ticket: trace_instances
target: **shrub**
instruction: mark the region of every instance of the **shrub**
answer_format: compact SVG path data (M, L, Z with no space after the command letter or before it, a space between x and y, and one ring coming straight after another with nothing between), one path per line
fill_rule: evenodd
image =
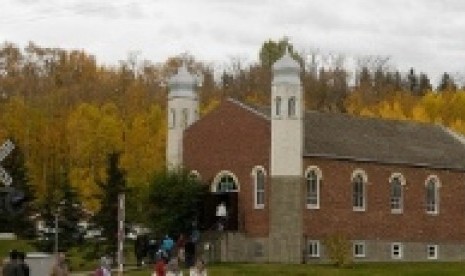
M351 253L351 243L344 235L340 233L336 233L329 236L324 240L324 244L326 248L329 259L338 267L343 267L350 264L352 262Z

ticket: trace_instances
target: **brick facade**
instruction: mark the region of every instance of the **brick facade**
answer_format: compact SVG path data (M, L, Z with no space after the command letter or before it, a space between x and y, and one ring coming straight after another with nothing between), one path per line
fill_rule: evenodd
M256 165L264 166L268 177L269 167L270 137L270 124L266 119L231 102L225 101L216 109L194 124L185 131L184 148L184 166L190 170L197 170L203 183L210 185L217 174L223 170L229 170L237 177L240 185L239 197L239 228L251 236L268 236L268 214L269 178L265 177L265 209L254 209L254 188L252 175L252 170Z
M464 260L465 253L465 172L457 170L416 167L407 164L399 165L331 159L319 157L303 157L303 165L302 178L308 166L315 166L320 169L323 177L320 188L320 209L306 209L305 200L306 183L296 184L302 187L300 194L281 189L272 189L273 184L269 172L271 140L271 124L269 119L235 102L225 101L216 109L186 129L184 136L184 166L190 170L198 171L203 183L210 185L217 174L224 170L231 171L237 177L240 186L238 199L239 213L239 233L226 235L215 243L221 246L221 261L294 262L304 259L305 240L318 240L322 242L327 236L336 233L344 233L348 239L364 241L367 248L367 256L355 261L389 261L391 252L390 246L392 242L402 242L404 246L404 261L426 261L426 245L431 244L439 245L439 260ZM353 211L351 175L357 169L364 170L368 178L366 186L366 211ZM403 213L392 215L390 207L390 186L389 179L393 173L401 173L407 181L403 189ZM435 175L439 178L441 185L439 189L439 213L436 215L426 214L426 193L425 182L429 175ZM254 209L254 183L251 174L253 168L258 165L266 169L265 186L265 209ZM297 195L301 209L285 217L283 204L288 204L292 210L295 206L284 199L291 195ZM301 236L299 242L281 241L281 246L276 246L276 242L287 232L292 231ZM325 261L325 248L321 247L321 258L307 259L307 261ZM274 214L271 210L274 203L279 212ZM280 195L271 195L271 191L279 191ZM292 219L296 223L289 223L288 217ZM296 232L295 226L301 228ZM279 224L284 224L281 230ZM292 246L298 247L290 250Z
M312 165L317 166L322 170L323 178L321 185L320 204L320 210L305 210L303 215L304 223L304 235L316 239L321 239L335 231L343 232L349 239L360 240L395 240L415 242L423 242L434 241L438 242L465 241L465 187L465 176L464 172L445 170L434 170L425 168L403 167L370 163L365 163L315 158L304 158L305 167ZM356 212L352 210L352 195L351 174L356 169L362 169L366 172L368 179L366 194L366 211ZM390 207L390 188L389 179L392 173L402 173L406 180L406 185L403 189L403 212L399 214L392 214ZM426 214L426 196L425 181L429 175L437 175L441 183L439 190L439 215Z

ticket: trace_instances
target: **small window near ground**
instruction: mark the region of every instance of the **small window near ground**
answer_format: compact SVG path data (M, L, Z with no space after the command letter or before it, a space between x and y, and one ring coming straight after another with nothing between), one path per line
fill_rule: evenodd
M392 243L391 246L391 258L394 259L402 259L403 257L403 247L401 243Z
M353 253L355 258L362 258L366 257L366 249L365 242L354 242L353 247Z
M438 245L428 245L427 248L427 258L432 260L437 259L438 259Z
M308 256L312 258L319 258L320 256L320 245L319 241L315 240L308 242Z

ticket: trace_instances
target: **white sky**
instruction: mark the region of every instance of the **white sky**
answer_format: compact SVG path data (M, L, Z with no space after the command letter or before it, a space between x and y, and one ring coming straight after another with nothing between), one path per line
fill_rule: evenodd
M247 61L257 61L259 49L264 41L270 39L278 40L286 35L299 50L319 49L325 52L339 52L348 56L367 55L391 56L391 63L404 72L413 66L417 72L426 72L435 84L443 72L465 72L465 1L459 0L316 0L158 0L0 0L0 41L10 41L22 47L32 40L42 47L57 47L69 49L82 49L96 56L99 63L116 64L118 60L126 59L130 51L140 51L139 58L158 62L187 51L199 60L207 62L226 62L235 56Z

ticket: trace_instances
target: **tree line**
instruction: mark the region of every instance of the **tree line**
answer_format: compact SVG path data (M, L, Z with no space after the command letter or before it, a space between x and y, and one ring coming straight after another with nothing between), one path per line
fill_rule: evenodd
M76 196L87 210L97 212L102 204L99 199L104 191L100 184L108 180L108 159L111 154L118 153L118 165L124 170L125 184L132 191L129 200L129 218L135 220L149 200L147 192L152 175L164 168L165 160L167 78L173 74L183 61L187 63L191 71L203 76L202 86L198 89L202 115L217 107L222 99L229 97L254 105L270 105L272 65L287 49L302 66L302 77L306 110L347 113L355 115L439 123L465 134L465 90L449 73L444 73L438 87L433 88L427 74L417 71L413 68L404 74L389 65L389 57L359 57L355 72L347 69L343 54L324 59L315 51L297 51L286 38L279 40L268 40L263 43L258 53L259 62L246 64L239 59L233 59L227 67L218 72L214 72L212 64L203 63L188 55L172 57L160 63L137 59L137 55L130 55L116 65L108 66L98 64L94 56L83 51L41 47L31 42L23 49L12 43L6 42L0 45L0 142L10 137L21 148L34 201L37 206L58 205L60 201L59 189L66 193L66 184L76 191Z

